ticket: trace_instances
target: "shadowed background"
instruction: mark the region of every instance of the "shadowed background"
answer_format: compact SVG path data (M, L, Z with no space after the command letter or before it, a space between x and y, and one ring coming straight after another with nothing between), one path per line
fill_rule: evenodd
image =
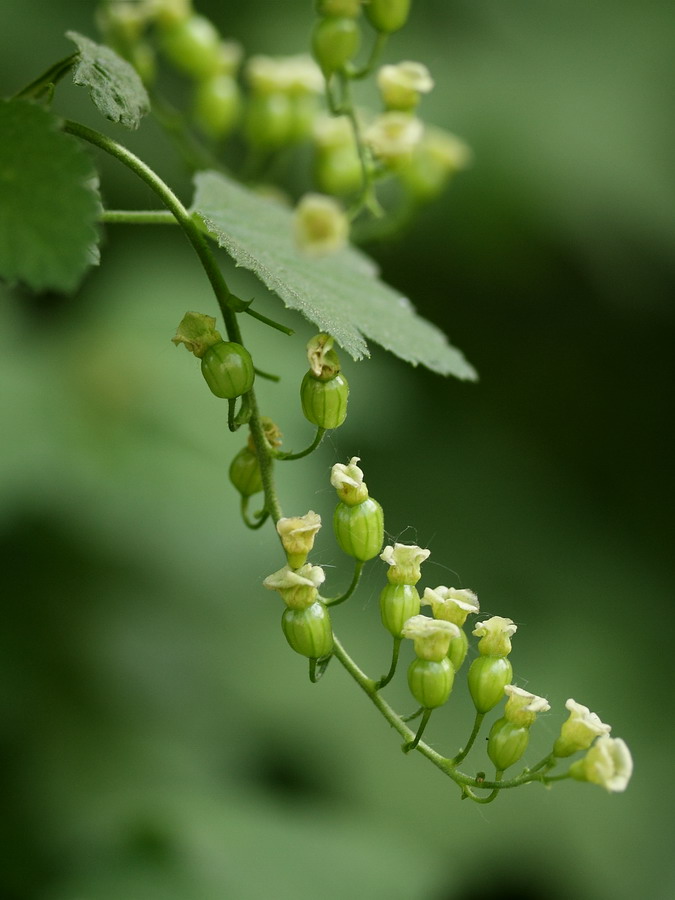
M282 563L270 530L249 533L240 524L226 466L245 438L228 434L220 404L204 388L193 360L168 342L186 309L214 309L207 282L183 236L174 229L106 228L101 263L74 298L2 292L0 527L5 594L0 663L3 896L10 900L335 898L435 900L669 898L675 890L669 829L672 594L672 444L673 325L672 8L668 3L416 1L409 27L391 40L386 60L418 59L428 64L438 84L421 113L469 141L475 165L393 245L371 247L387 281L410 296L422 314L443 327L481 373L475 386L412 370L374 347L372 361L344 364L352 389L349 420L310 459L277 467L282 504L289 514L315 509L329 521L335 498L327 478L331 464L359 455L373 496L383 503L388 536L430 547L422 585L451 584L476 590L484 613L508 615L519 624L512 657L517 683L549 698L553 710L536 724L527 763L540 759L557 735L568 696L593 708L634 751L636 774L622 797L578 783L508 792L487 808L458 802L457 788L420 758L402 756L395 737L336 663L318 686L309 685L304 661L289 651L279 630L281 603L259 583ZM282 384L260 386L263 409L279 421L290 449L306 444L312 429L300 416L297 397L310 327L221 257L232 288L298 331L290 340L249 321L245 333L261 366L282 374ZM2 6L2 94L11 94L73 48L61 36L70 28L95 36L92 4L7 2ZM305 48L313 15L308 2L202 3L199 8L251 52L290 53ZM356 597L334 613L336 631L369 673L385 670L390 647L376 608L384 573L372 562ZM109 132L143 156L189 200L189 177L153 122L132 135L101 123L83 91L64 84L54 108ZM449 754L466 739L472 716L462 673L448 708L431 719L429 740ZM105 203L110 207L155 207L155 199L115 163L99 159ZM326 566L337 591L351 573L324 527L313 560ZM403 710L409 703L402 674L388 691Z

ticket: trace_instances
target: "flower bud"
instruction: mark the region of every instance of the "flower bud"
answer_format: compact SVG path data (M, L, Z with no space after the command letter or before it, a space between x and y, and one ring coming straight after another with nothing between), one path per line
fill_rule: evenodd
M350 506L344 503L339 503L336 507L333 520L334 530L338 544L344 553L356 559L364 562L377 556L381 550L384 538L383 510L379 503L372 498L368 498L356 506Z
M249 497L264 490L260 468L256 454L247 446L241 449L232 460L229 470L229 479L243 497Z
M209 387L214 395L223 399L233 399L246 393L252 388L255 376L253 361L248 351L240 344L233 342L221 342L208 349L201 361L201 367L202 373Z
M306 373L301 384L301 403L304 416L310 423L325 429L334 429L343 424L347 414L347 405L349 390L347 381L342 374L327 382L322 382L313 377L310 373Z
M407 620L419 614L420 606L419 594L414 586L406 584L387 584L380 594L380 603L381 619L384 626L394 637L402 637L403 627Z
M361 187L363 176L362 167L356 145L323 151L318 155L315 166L314 173L317 185L322 192L332 195L343 196L356 192Z
M584 758L573 763L570 767L570 773L575 779L587 781L600 785L610 792L621 792L625 790L632 775L633 767L633 761L629 749L623 740L619 738L611 738L605 733L599 736L597 740L588 750Z
M468 685L477 712L486 713L499 703L504 695L504 687L511 682L512 674L512 667L510 661L504 657L480 656L472 662L468 674Z
M369 0L364 6L365 14L375 29L384 33L393 33L404 26L408 18L411 0Z
M472 157L470 149L465 142L448 132L426 125L421 141L416 145L410 160L398 174L404 184L413 197L423 202L427 202L438 196L455 173L468 167Z
M288 565L293 569L297 569L304 565L308 554L313 547L315 536L321 526L321 516L310 510L306 515L298 517L282 517L277 523L276 528L287 556Z
M379 557L390 567L386 574L390 584L400 584L415 585L421 577L420 564L430 556L430 551L414 545L396 543L385 548Z
M347 465L335 464L331 471L331 484L336 490L341 501L348 506L355 506L362 503L369 496L367 487L363 479L363 471L358 467L359 457L352 457Z
M157 24L161 26L166 26L173 25L188 18L193 13L191 0L154 0L150 5L152 9ZM127 0L123 0L119 5L130 6Z
M415 615L405 622L401 631L402 637L413 640L415 653L419 659L440 661L447 655L451 639L459 635L459 628L451 623L440 620L435 620L423 615Z
M569 698L565 704L570 713L569 717L562 725L560 735L554 745L553 752L556 757L567 757L579 751L588 749L596 737L608 734L611 730L611 726L603 723L597 715L584 706Z
M332 254L346 246L349 234L349 221L340 204L333 198L322 194L308 193L301 198L296 207L294 215L294 234L297 247L303 252L311 256L319 256Z
M329 611L321 602L315 602L308 607L300 609L287 608L282 615L282 629L289 644L294 651L304 656L316 659L326 657L333 651L333 637Z
M494 616L484 622L476 623L473 633L474 636L480 637L478 644L478 650L481 655L491 657L506 657L511 651L510 637L516 632L517 627L511 619L498 616Z
M460 628L457 637L451 638L449 649L447 654L453 666L455 672L458 672L465 660L468 650L468 639L464 630Z
M210 20L203 16L194 14L163 29L160 34L160 44L163 52L173 65L183 73L197 80L210 76L218 72L220 61L220 46L221 42L219 32Z
M385 65L380 68L377 75L377 82L385 107L389 110L396 110L404 112L410 112L417 106L420 100L421 94L430 92L435 84L426 66L415 62L406 61L395 65Z
M452 690L454 679L454 670L448 659L444 657L439 661L420 659L414 659L408 670L408 683L410 691L420 705L429 710L443 705L447 700Z
M295 571L287 565L263 580L263 586L269 589L278 591L288 608L299 610L306 609L316 602L318 595L318 587L325 581L325 574L321 567L307 564Z
M241 101L239 88L234 78L230 75L217 74L199 82L196 88L194 97L193 114L196 124L204 134L213 139L221 139L231 132L235 126L239 117L241 109Z
M504 718L512 724L529 728L535 720L537 714L550 710L550 705L545 698L540 697L511 684L507 684L504 688L504 692L508 698L504 710Z
M319 14L326 17L339 17L344 16L354 18L358 16L360 12L361 0L317 0L316 7Z
M289 143L292 137L293 127L293 112L291 99L284 93L278 91L262 94L254 94L248 98L244 116L243 130L247 140L253 147L257 147L267 150L275 150Z
M314 57L327 78L344 67L358 52L361 37L359 27L353 18L347 16L323 18L315 24L312 36L312 52Z
M517 762L523 755L529 742L529 729L525 726L515 724L505 718L501 718L494 723L489 733L487 751L490 759L498 771L503 771Z

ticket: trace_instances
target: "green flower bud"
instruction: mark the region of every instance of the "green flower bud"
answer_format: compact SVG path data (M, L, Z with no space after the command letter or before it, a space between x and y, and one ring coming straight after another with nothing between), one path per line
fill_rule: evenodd
M308 93L302 93L295 96L291 96L291 115L292 121L290 131L290 139L295 142L302 141L310 137L312 133L315 119L319 109L319 102L315 95Z
M284 146L291 140L293 125L293 112L291 98L286 94L279 91L255 95L249 97L244 116L244 133L249 143L253 146L272 150Z
M380 609L382 622L385 628L395 637L402 637L403 627L407 620L419 613L420 605L419 594L414 586L405 584L387 584L380 594Z
M451 639L459 635L459 628L452 623L433 619L423 615L415 615L406 621L401 629L402 637L413 640L415 653L419 659L435 661L440 661L447 656Z
M268 589L278 591L289 609L305 609L313 605L317 600L319 587L325 579L325 575L321 567L306 564L295 571L287 565L263 580L263 586Z
M468 685L477 712L486 713L499 703L504 695L504 687L511 682L512 674L512 667L510 661L504 657L480 656L472 662L468 674Z
M354 18L358 16L360 12L361 0L317 0L316 5L317 12L322 16L329 17L340 17L344 16Z
M354 145L321 152L317 157L314 170L316 182L321 191L329 195L343 196L354 193L361 188L363 176L361 163L356 147Z
M451 638L449 649L447 654L456 672L460 669L464 662L468 651L468 638L464 630L460 628L458 636Z
M360 45L360 30L354 19L345 16L320 19L314 27L312 38L312 51L315 58L327 78L334 73L342 69L357 53Z
M192 4L191 0L156 0L151 4L157 23L161 26L169 26L185 20L192 14ZM128 0L123 0L124 5L129 6Z
M380 114L366 130L364 134L364 140L378 161L391 170L401 171L411 162L415 150L422 140L424 132L423 124L416 117L404 112L391 111Z
M232 461L229 470L230 481L243 497L249 497L264 490L260 468L256 454L247 447L243 447L236 455Z
M586 781L600 785L610 792L620 792L625 790L632 775L633 767L633 761L629 749L623 740L619 738L611 738L606 734L601 734L582 759L570 765L570 773L575 779Z
M426 203L438 196L455 173L468 167L471 161L471 152L468 145L452 134L429 126L425 126L423 137L414 149L410 161L397 173L412 196Z
M356 559L364 562L373 558L378 555L382 547L384 536L383 510L379 503L372 498L368 498L354 507L340 502L335 510L333 521L334 530L338 544L344 553Z
M229 75L217 74L199 82L195 90L193 114L196 123L204 134L213 139L220 139L230 133L236 124L241 110L241 103L239 87L233 77Z
M553 753L559 757L567 757L579 751L588 749L596 737L608 734L611 730L611 726L603 723L597 715L584 706L569 698L565 704L570 713L568 719L563 723L560 735L554 744Z
M384 33L391 33L400 29L407 21L410 8L411 0L370 0L365 5L365 14L375 29Z
M391 584L400 584L415 585L421 577L420 564L430 556L430 551L419 546L396 543L385 548L379 557L390 566L387 572L387 578Z
M317 601L305 609L293 609L287 608L282 615L282 629L289 644L294 651L309 658L320 658L328 656L333 650L333 636L329 612L323 604Z
M522 757L529 743L529 727L517 725L509 721L505 718L501 718L494 723L489 734L487 751L490 759L498 771L502 771L513 765Z
M201 367L202 373L213 394L221 399L232 399L246 393L252 388L255 376L252 358L247 350L240 344L233 342L221 342L208 349L201 361Z
M473 635L479 637L478 650L481 655L491 657L506 657L511 651L511 644L510 637L516 632L517 627L511 619L498 616L494 616L489 619L475 625Z
M537 714L550 710L550 705L546 699L533 694L512 684L507 684L504 688L504 692L508 698L504 710L504 718L512 724L529 728L535 720Z
M183 73L197 80L211 76L219 71L221 50L221 42L219 32L210 20L203 16L195 14L162 30L160 34L160 46L167 58Z
M321 526L321 516L310 510L306 515L298 517L282 517L277 523L276 528L287 556L288 565L293 569L297 569L305 564L307 556L313 547L315 536Z
M443 705L447 700L451 692L454 680L454 669L446 657L439 661L416 659L412 662L408 670L408 684L411 692L420 705L429 710Z
M303 413L308 421L313 424L326 429L334 429L340 426L346 418L349 389L346 379L340 374L326 383L318 380L309 372L304 376L301 386L301 400Z

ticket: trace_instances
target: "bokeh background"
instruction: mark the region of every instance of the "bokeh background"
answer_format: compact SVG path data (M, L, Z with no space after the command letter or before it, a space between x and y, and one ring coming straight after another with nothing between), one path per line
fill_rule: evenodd
M226 466L244 439L227 433L218 401L206 392L189 357L168 342L185 309L213 310L207 283L183 237L175 230L106 228L102 263L73 298L2 292L0 518L4 603L0 638L2 897L8 900L253 900L303 897L427 900L670 898L675 894L672 848L672 454L674 178L672 173L673 45L675 10L667 0L512 0L416 0L410 26L391 40L387 59L422 59L438 81L423 114L471 143L475 165L393 245L371 247L387 279L446 331L481 373L478 385L463 384L408 367L373 347L373 360L344 366L352 387L350 417L313 457L279 471L282 502L289 512L332 512L329 466L358 454L373 495L384 504L388 535L431 548L424 582L476 589L485 612L511 616L519 625L512 656L517 682L549 698L553 710L537 723L528 762L543 755L557 734L569 696L595 709L633 749L636 774L624 796L576 783L511 791L486 808L459 802L457 788L421 759L401 755L397 740L337 664L316 687L279 633L280 602L259 585L281 562L272 535L241 528ZM5 0L0 13L2 93L11 94L73 48L61 36L69 27L94 36L93 3ZM298 331L290 340L250 322L246 335L282 383L261 386L262 404L278 418L291 448L305 444L311 430L299 414L297 395L310 328L242 272L226 269L235 290ZM313 15L308 2L204 3L199 8L251 52L290 53L305 47ZM377 598L383 574L371 563L359 594L334 616L342 638L373 674L386 667L390 643L378 623ZM110 131L146 157L188 200L189 178L158 128L150 122L134 136ZM448 753L465 740L472 714L461 677L450 707L429 727L431 741ZM154 207L154 198L115 164L101 161L104 198L110 207ZM55 108L101 127L84 91L63 85ZM325 528L315 556L339 586L350 574ZM389 693L405 709L406 688L400 678Z

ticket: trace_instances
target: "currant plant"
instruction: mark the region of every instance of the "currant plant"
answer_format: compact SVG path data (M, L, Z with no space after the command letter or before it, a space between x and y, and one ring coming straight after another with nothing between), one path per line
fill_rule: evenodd
M414 365L422 364L440 375L475 379L473 368L438 329L417 315L408 301L378 279L375 265L349 241L400 232L420 205L434 199L471 157L462 140L422 121L416 110L434 84L426 65L412 60L379 65L390 35L403 28L411 12L411 0L317 0L309 55L246 58L245 49L185 0L109 0L97 11L102 43L69 31L75 50L0 105L0 276L34 290L74 291L98 255L99 224L176 223L186 235L212 287L223 328L210 313L187 311L172 339L197 357L210 392L227 403L228 430L248 429L245 445L231 448L230 480L240 495L242 522L253 530L271 521L286 563L263 582L283 599L282 632L291 649L308 660L310 681L318 682L334 658L346 671L402 739L403 752L418 751L460 787L461 797L488 804L504 790L535 782L546 785L572 777L622 792L631 777L632 761L628 749L593 712L570 698L567 717L550 751L536 764L505 776L524 756L537 715L549 710L548 701L516 685L510 655L517 626L510 618L492 614L469 629L478 640L466 678L476 715L463 746L447 757L422 739L433 715L444 715L470 647L465 623L481 609L475 592L443 585L417 590L430 550L404 543L386 544L383 507L370 495L358 456L332 466L330 481L338 496L332 522L337 547L354 562L351 584L335 597L325 594L326 572L308 560L322 522L316 512L284 517L276 485L276 468L316 451L327 432L343 425L351 402L338 347L357 360L368 355L367 338ZM218 260L214 243L319 329L307 346L308 369L299 387L298 409L316 430L307 447L297 452L283 451L279 424L260 413L255 380L277 378L257 365L255 347L245 343L242 326L246 316L289 336L292 332L231 292ZM102 117L132 130L151 112L194 174L195 194L187 207L148 164L106 134L64 117L54 109L57 84L68 75L88 90ZM334 630L335 608L356 594L365 565L384 563L379 602L382 625L391 637L391 656L386 674L371 678L350 656ZM96 148L132 171L154 192L163 209L125 211L102 208L95 167L84 145ZM398 673L403 641L412 641L414 656L406 671L414 711L401 715L382 694ZM503 710L488 729L487 754L495 775L459 768L474 747L486 715L506 700ZM304 165L301 144L313 147L312 170L300 172L309 189L292 204L279 168ZM186 81L192 99L187 109L178 109L164 96L162 73L169 69ZM378 87L382 110L373 112L355 105L354 88L369 78ZM585 754L562 773L553 769L577 752ZM250 499L259 495L259 510L249 512Z

